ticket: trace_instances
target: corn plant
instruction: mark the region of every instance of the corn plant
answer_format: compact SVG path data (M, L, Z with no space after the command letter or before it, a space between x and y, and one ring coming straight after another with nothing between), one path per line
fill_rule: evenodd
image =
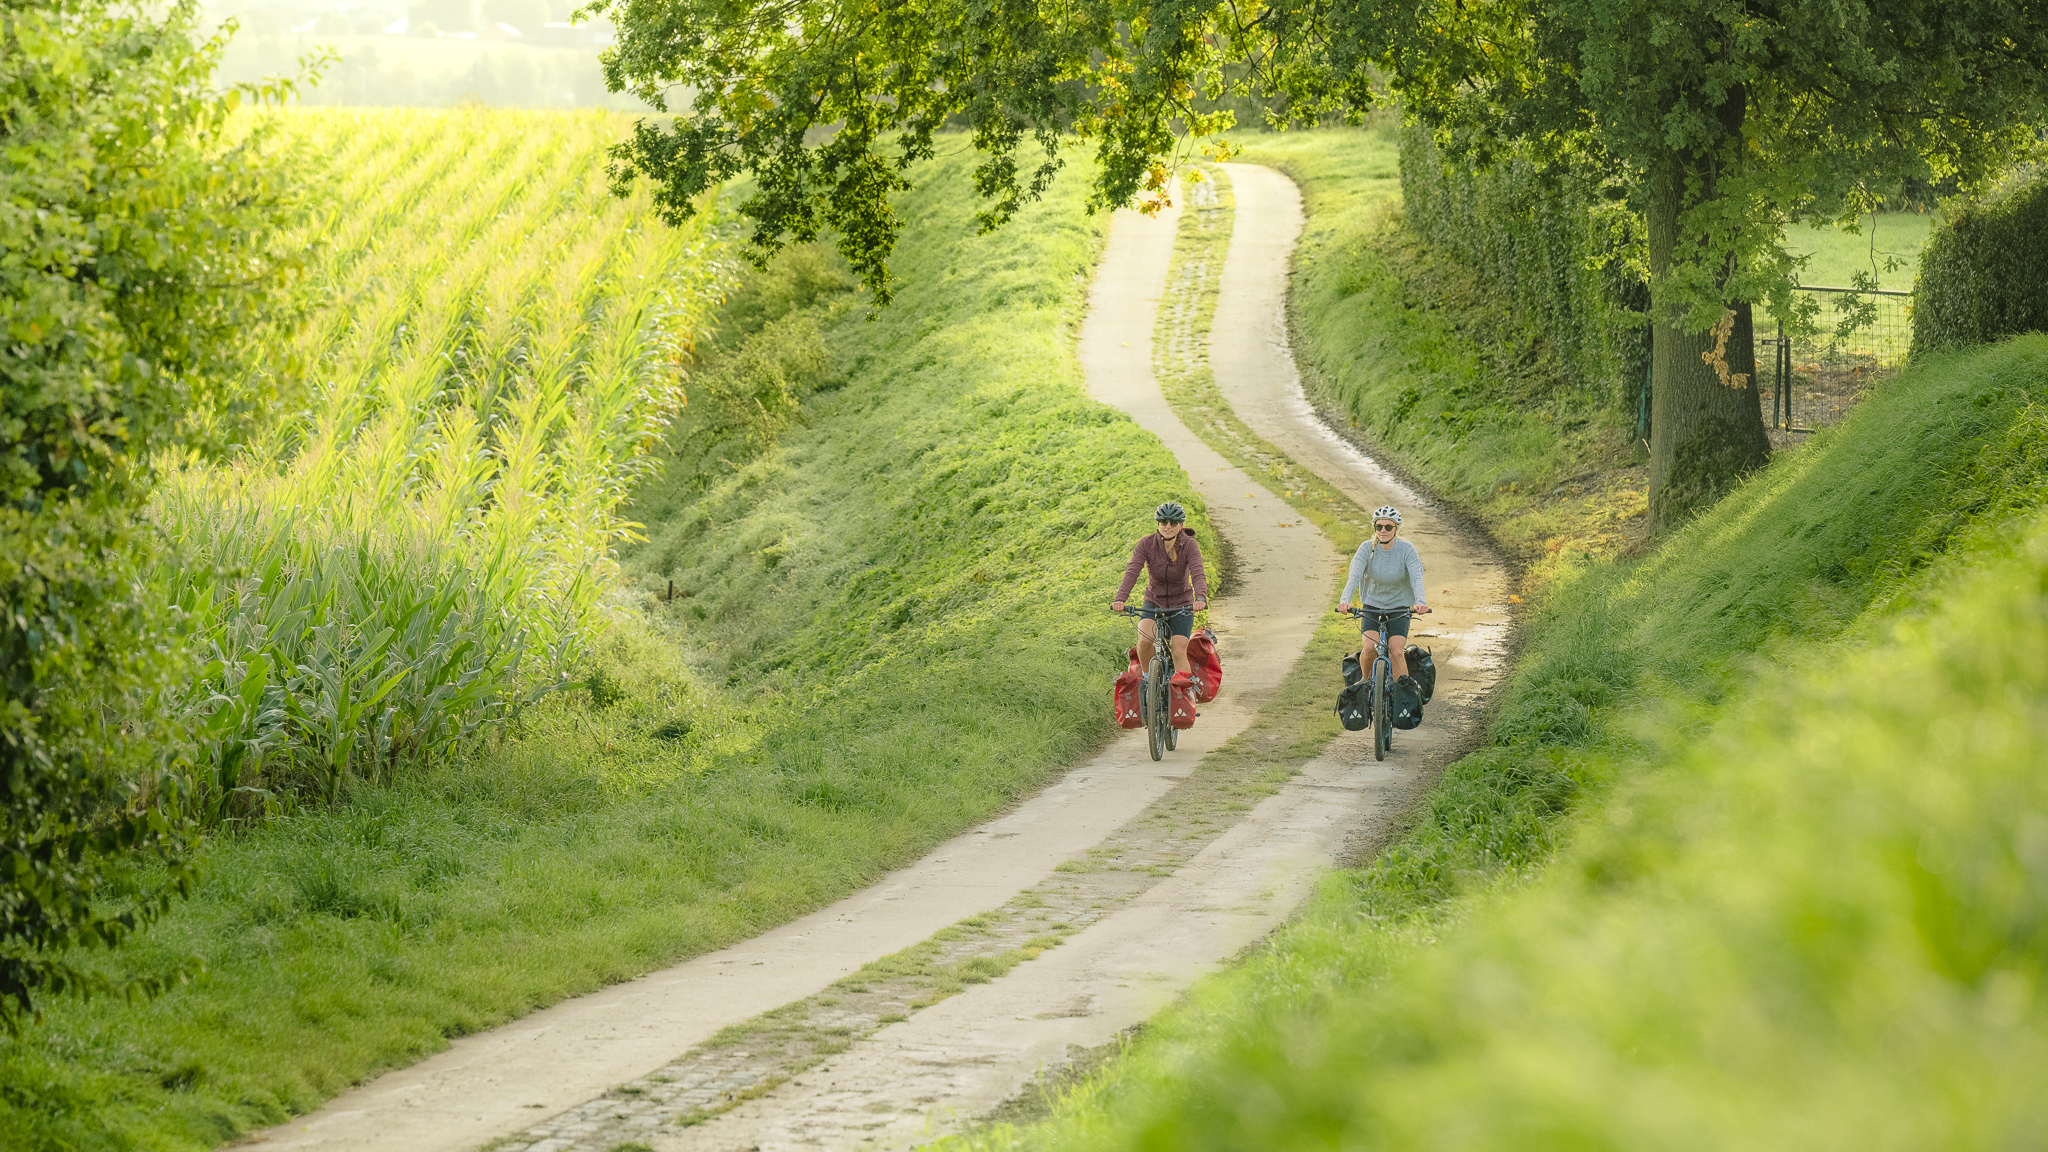
M604 151L619 129L609 115L413 111L299 112L285 122L319 151L343 157L334 204L318 215L322 307L281 360L307 365L304 406L232 464L174 468L151 508L166 544L152 582L184 615L200 666L184 702L210 771L194 802L214 821L271 810L301 797L333 802L355 781L380 781L445 755L568 679L599 623L597 597L614 569L610 551L631 529L618 512L681 397L681 370L724 274L708 230L660 226L645 202L607 196Z

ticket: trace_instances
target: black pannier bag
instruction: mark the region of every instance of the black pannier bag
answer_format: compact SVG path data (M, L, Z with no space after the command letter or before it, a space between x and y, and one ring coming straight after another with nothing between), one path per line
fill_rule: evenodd
M1437 677L1437 667L1429 649L1410 647L1407 651L1407 663L1410 675L1414 678L1420 691L1421 703L1425 705L1432 701Z
M1345 685L1338 698L1335 709L1344 728L1350 732L1366 729L1371 723L1371 690L1360 670L1358 656L1354 653L1344 657L1342 667Z
M1404 730L1413 729L1421 723L1423 717L1422 698L1419 688L1412 675L1395 680L1391 687L1389 705L1392 712L1391 724L1395 728Z

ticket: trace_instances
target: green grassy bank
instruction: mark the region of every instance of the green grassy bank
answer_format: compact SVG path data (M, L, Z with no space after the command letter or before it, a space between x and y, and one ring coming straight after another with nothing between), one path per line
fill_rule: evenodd
M1241 966L1209 982L1032 1128L986 1131L965 1142L982 1148L1677 1147L2024 1147L2043 1129L2048 1045L2048 779L2038 770L2048 739L2048 336L1920 363L1805 451L1787 457L1641 559L1580 564L1555 582L1504 695L1490 746L1454 767L1411 836L1365 870L1332 876L1304 916Z
M627 555L614 626L586 686L529 710L517 731L396 785L354 788L342 803L215 838L200 891L137 944L99 962L123 970L187 969L192 979L154 1002L51 1002L46 1019L19 1038L0 1039L0 1128L9 1149L203 1148L312 1107L350 1084L443 1047L448 1039L760 931L860 886L1044 782L1107 734L1106 685L1131 629L1101 609L1154 503L1187 494L1173 459L1125 418L1084 398L1071 344L1102 223L1081 213L1080 181L1068 181L1009 229L975 239L967 160L928 164L899 208L911 225L897 259L899 302L875 319L830 288L831 270L743 277L726 313L736 333L691 382L697 414L749 394L788 397L775 422L715 426L635 501L649 541ZM800 363L775 362L748 334L807 324Z

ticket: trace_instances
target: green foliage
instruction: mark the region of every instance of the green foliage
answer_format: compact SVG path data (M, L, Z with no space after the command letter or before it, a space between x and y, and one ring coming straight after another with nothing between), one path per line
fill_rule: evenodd
M692 636L707 674L741 683L773 682L792 699L875 698L869 678L911 677L898 690L911 699L934 690L917 686L959 661L976 662L1009 606L1056 588L1075 596L1085 572L1119 570L1152 507L1168 497L1188 502L1206 543L1214 542L1178 468L1158 465L1136 429L1079 396L1068 351L1037 324L999 340L1004 315L1032 317L1060 304L1049 269L1034 266L1008 242L976 240L958 189L938 186L906 196L902 207L931 239L915 264L914 309L885 311L871 322L841 294L847 284L814 250L794 249L741 283L726 305L737 330L711 354L712 374L750 365L750 357L804 358L805 419L783 423L774 451L735 440L743 455L681 439L666 475L642 489L633 510L649 536L625 561L648 589L677 592L666 611ZM1111 654L1126 625L1092 618L1104 601L1075 600L1037 637L1004 641L1036 673L1005 674L1005 681L1069 683L1063 660L1095 673L1095 643ZM1094 231L1047 213L1051 237L1030 241L1059 251L1064 277L1086 278ZM963 674L945 692L967 699L1010 691ZM946 158L923 172L932 180L964 178L960 161ZM878 388L877 363L891 364L893 392ZM942 256L939 235L965 246L965 254ZM819 331L822 349L782 334ZM686 409L678 430L704 426ZM1063 187L1059 206L1072 209L1075 190ZM831 515L814 510L826 492ZM855 502L836 493L867 492Z
M0 19L0 86L7 156L0 177L0 320L8 346L0 361L0 1022L15 1029L43 994L108 986L74 959L77 949L118 946L191 885L190 828L177 812L177 787L163 769L177 760L181 738L162 705L175 641L138 580L134 504L147 487L151 453L222 446L274 397L269 377L251 366L292 318L285 290L294 257L281 232L297 213L287 165L230 114L247 91L215 92L210 81L225 39L199 37L191 4L158 11L123 4L10 2ZM122 980L132 991L159 988L168 968Z
M1913 315L1913 350L1915 354L1988 342L2018 333L2048 329L2048 178L2036 178L1982 204L1955 203L1946 208L1946 222L1932 234L1922 255Z
M852 287L843 269L820 244L787 248L763 268L740 267L713 321L709 339L698 345L687 404L668 428L660 454L660 475L652 486L664 493L693 495L774 445L787 426L801 418L803 402L828 381L830 358L821 329L845 304L837 299Z
M1364 870L1332 878L1305 916L1260 953L1157 1022L1128 1059L1064 1099L1047 1125L964 1141L977 1147L1283 1148L1438 1145L1448 1130L1473 1147L1694 1145L1866 1143L1908 1130L1926 1145L1998 1143L2038 1129L2048 1020L2034 991L2048 958L2048 897L2038 880L2048 638L2048 485L2041 480L2042 404L2048 400L2048 337L2034 336L1975 354L1923 360L1843 424L1741 489L1641 562L1585 569L1533 623L1486 748L1454 767L1411 836Z
M203 779L191 797L209 819L263 810L275 798L339 799L350 781L385 780L436 761L572 677L602 619L596 602L612 571L611 549L631 533L619 507L654 459L648 454L681 399L681 368L709 308L722 265L702 231L653 227L646 202L605 202L602 152L618 121L605 115L304 112L283 115L277 127L310 152L336 156L340 180L314 224L324 239L314 277L321 301L289 357L308 365L308 408L274 426L230 464L186 466L171 476L149 509L166 540L150 581L178 610L200 650L198 673L183 701L201 730Z
M1220 5L1074 3L1055 9L951 2L879 9L861 0L835 0L792 9L726 0L592 0L581 11L611 17L620 37L603 55L607 84L666 110L671 93L688 93L689 109L664 125L643 120L615 152L622 188L641 175L651 178L666 219L685 219L702 191L744 172L758 183L738 211L753 222L756 257L836 231L840 252L880 304L891 298L889 259L903 224L890 199L908 187L908 165L934 155L934 133L964 124L983 160L973 173L975 190L988 203L976 216L983 229L1000 225L1051 188L1064 142L1087 141L1096 149L1091 208L1165 195L1182 132L1202 138L1232 124L1229 95L1284 92L1285 121L1308 124L1340 105L1361 108L1371 104L1370 82L1363 68L1325 68L1314 47L1290 13ZM1263 62L1253 69L1225 67L1249 59ZM1040 153L1020 163L1020 148Z
M197 1151L308 1109L365 1078L544 1005L746 938L867 884L1039 787L1107 735L1106 686L1133 626L1103 609L1151 507L1187 483L1168 453L1127 419L1085 399L1071 341L1102 234L1083 216L1083 181L1062 182L1011 231L976 239L965 162L954 156L904 199L903 308L820 316L830 382L772 442L704 490L645 478L627 510L653 539L626 552L615 625L593 643L592 664L625 695L601 711L587 690L554 693L482 741L387 784L357 783L344 806L305 805L289 819L248 824L211 840L206 884L128 951L101 962L111 976L179 956L204 960L196 979L152 1004L55 1004L47 1027L0 1052L0 1130L23 1149L147 1147ZM766 317L769 297L804 295L776 272L735 286L728 313ZM665 550L698 517L717 521L679 550L678 599L665 605ZM688 582L730 561L735 578L714 591Z
M1487 169L1444 158L1430 134L1411 124L1401 134L1401 164L1404 219L1408 229L1436 251L1456 259L1512 301L1516 317L1551 347L1565 375L1631 424L1649 360L1647 325L1648 296L1639 217L1596 195L1582 174L1543 169L1520 152Z
M501 567L480 567L456 542L403 522L375 528L304 522L276 500L278 486L252 485L223 500L221 488L180 476L158 493L151 511L164 526L166 547L153 577L177 593L176 610L195 643L197 662L188 696L203 778L188 797L206 823L267 812L302 797L332 804L356 780L384 780L452 755L466 742L558 683L559 673L535 676L522 662L531 654L545 667L560 670L570 654L547 651L502 592L520 576Z
M1399 59L1388 81L1413 110L1463 153L1488 161L1528 146L1538 161L1588 164L1625 182L1633 206L1650 214L1652 234L1668 227L1669 249L1651 253L1661 303L1688 328L1705 328L1732 301L1770 300L1774 312L1790 320L1793 262L1782 246L1783 224L1794 215L1847 219L1877 206L1908 179L1986 180L2031 139L2026 126L2048 92L2048 21L2029 5L1996 1L1946 6L1937 22L1912 3L1869 5L1847 20L1831 6L1761 6L1735 0L1704 6L1582 0L1524 22L1517 4L1420 6L1435 18L1393 31Z

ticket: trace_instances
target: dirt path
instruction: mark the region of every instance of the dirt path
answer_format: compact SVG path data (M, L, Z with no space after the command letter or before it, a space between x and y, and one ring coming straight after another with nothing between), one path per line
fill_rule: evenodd
M738 946L545 1010L339 1097L317 1113L256 1137L280 1147L460 1151L492 1141L505 1152L607 1152L622 1143L665 1150L904 1147L956 1127L1016 1094L1036 1073L1141 1021L1290 914L1319 870L1344 854L1347 839L1389 828L1447 736L1428 725L1391 761L1375 763L1362 736L1344 739L1249 811L1229 798L1236 784L1189 775L1201 757L1247 726L1276 690L1327 611L1344 561L1313 526L1182 428L1151 379L1152 327L1171 257L1175 220L1120 213L1114 221L1079 346L1092 393L1130 413L1177 454L1236 553L1239 581L1213 613L1228 669L1227 690L1164 763L1152 763L1135 731L1002 819L964 835L865 892ZM1250 292L1245 334L1225 337L1218 307L1218 353L1249 340L1249 355L1216 366L1219 383L1247 403L1294 378L1280 329L1257 329L1267 301L1283 301L1290 232L1270 235L1230 250L1223 306ZM1432 599L1483 607L1483 582L1451 580ZM870 963L905 949L922 957L898 979ZM1371 478L1359 490L1369 506L1390 491ZM1313 469L1357 467L1336 455ZM1434 575L1445 560L1424 544Z
M1425 726L1397 740L1399 748L1436 751L1477 716L1463 715L1499 677L1510 622L1506 607L1508 573L1487 545L1327 427L1306 396L1288 346L1286 277L1292 250L1305 222L1299 188L1282 173L1258 165L1224 164L1236 209L1210 337L1210 359L1218 386L1238 416L1254 432L1368 512L1381 505L1395 505L1403 514L1402 535L1413 541L1424 558L1432 615L1414 620L1411 640L1430 646L1440 666L1438 690Z

